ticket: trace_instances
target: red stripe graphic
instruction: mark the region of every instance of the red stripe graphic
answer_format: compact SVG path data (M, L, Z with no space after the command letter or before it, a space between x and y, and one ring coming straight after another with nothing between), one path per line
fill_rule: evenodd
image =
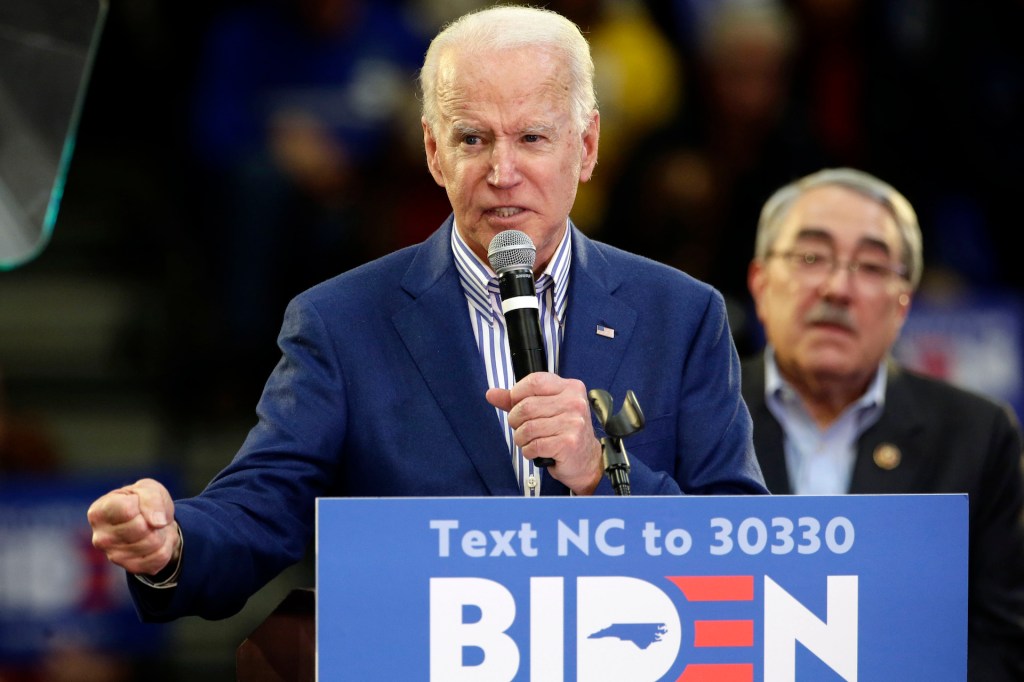
M754 576L665 576L679 587L689 601L752 601L754 596Z
M753 664L689 664L676 682L753 682Z
M719 620L694 621L694 647L748 647L753 646L754 636L754 624L752 620L735 620L731 621Z

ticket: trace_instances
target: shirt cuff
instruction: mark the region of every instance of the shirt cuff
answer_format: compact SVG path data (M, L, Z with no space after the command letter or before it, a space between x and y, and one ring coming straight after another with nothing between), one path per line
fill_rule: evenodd
M155 589L168 589L176 587L178 583L178 579L180 575L183 551L183 537L180 525L178 525L177 529L179 540L179 550L177 560L169 563L166 567L156 574L151 576L136 574L135 576L139 581L148 586Z

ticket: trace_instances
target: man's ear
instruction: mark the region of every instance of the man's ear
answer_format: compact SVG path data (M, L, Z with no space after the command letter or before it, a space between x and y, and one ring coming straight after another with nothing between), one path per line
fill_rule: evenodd
M600 116L599 112L595 111L592 116L591 120L586 131L582 134L582 157L581 161L580 182L588 182L591 178L598 159L598 152L600 128Z
M748 289L755 302L759 299L761 291L763 290L765 277L764 264L755 259L748 264L747 281Z
M423 131L423 135L425 154L428 168L436 183L441 187L445 187L445 183L444 176L440 167L438 156L438 148L437 141L425 117L421 119L421 124Z

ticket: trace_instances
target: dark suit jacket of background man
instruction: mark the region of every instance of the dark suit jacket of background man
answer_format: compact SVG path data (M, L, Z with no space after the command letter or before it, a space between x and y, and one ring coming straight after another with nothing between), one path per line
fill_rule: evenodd
M969 679L973 682L1019 682L1024 679L1024 474L1021 457L1022 446L1016 418L1007 407L944 382L921 376L890 362L883 415L859 439L849 494L905 494L966 492L969 496ZM774 494L792 494L786 467L781 426L769 410L765 400L765 365L762 353L743 361L743 394L753 418L755 448L768 488ZM874 463L873 452L884 443L896 446L901 454L899 465L887 471Z
M451 249L452 216L429 239L344 273L299 295L288 306L278 342L284 352L257 405L259 421L230 465L216 477L199 497L177 502L175 513L184 534L181 579L173 590L155 591L128 577L143 619L162 620L190 614L219 619L236 613L248 597L287 566L302 559L314 533L314 503L317 496L512 496L521 495L495 408L485 401L487 382ZM752 447L750 418L739 392L739 359L730 336L723 297L713 288L671 268L590 240L571 225L573 243L567 308L559 374L611 392L617 412L629 388L635 391L647 421L643 430L625 440L631 459L630 481L633 495L766 493ZM543 476L542 495L568 495L568 490L550 476ZM604 478L597 493L612 494L610 483ZM613 339L598 334L598 325L614 331Z

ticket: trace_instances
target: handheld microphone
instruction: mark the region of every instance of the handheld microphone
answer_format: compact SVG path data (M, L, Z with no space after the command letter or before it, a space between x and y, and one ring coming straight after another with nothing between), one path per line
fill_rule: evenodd
M514 375L517 382L532 372L547 371L547 362L539 320L539 308L533 271L533 267L536 257L536 248L529 236L522 231L510 229L497 233L488 247L488 261L498 276L503 314L505 318ZM553 459L538 457L532 460L537 467L548 467L555 463Z

